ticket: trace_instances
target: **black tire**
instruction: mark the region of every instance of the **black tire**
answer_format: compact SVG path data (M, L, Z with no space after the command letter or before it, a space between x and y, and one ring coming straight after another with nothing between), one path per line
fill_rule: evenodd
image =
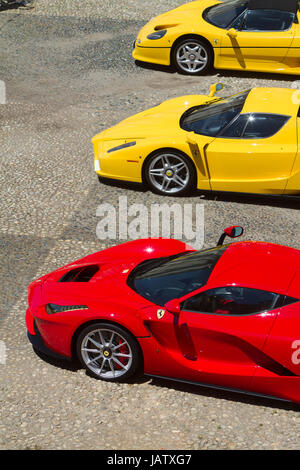
M79 335L76 342L76 353L79 360L88 373L90 375L98 379L111 382L122 382L135 375L140 370L142 363L142 354L137 340L126 330L114 324L103 322L91 324L82 330ZM97 343L108 342L114 333L114 338L112 342L116 348L113 353L113 347L105 346L101 349L91 342L90 337ZM99 350L96 352L88 352L82 348ZM118 345L118 341L126 342L126 345ZM121 357L122 351L124 355L129 355L132 357ZM122 362L124 361L121 368L116 361ZM100 330L104 341L101 341L101 336L98 331ZM94 359L99 356L98 360ZM88 364L88 360L92 361Z
M174 196L182 196L193 192L196 187L196 171L193 163L189 157L178 151L171 149L161 149L150 156L146 161L143 172L145 181L151 190L153 192L161 195ZM167 176L167 171L172 170L173 172L172 166L166 167L164 172L164 176L155 175L151 174L157 164L159 167L163 164L159 162L163 160L166 155L169 162L173 162L176 167L176 160L179 166L180 162L184 163L183 168L175 175ZM178 177L181 179L184 175L185 184L180 187L181 183L171 180ZM165 190L163 181L166 181L165 185L169 184Z
M210 45L204 41L197 38L192 37L190 38L186 38L178 42L173 49L172 54L172 64L176 69L179 73L189 75L204 75L209 72L212 68L214 59L213 51ZM190 52L185 51L186 57L183 54L184 48L190 48ZM190 67L197 67L202 69L191 70ZM203 60L203 64L197 64L197 61ZM186 64L180 61L182 57L182 61L187 60Z

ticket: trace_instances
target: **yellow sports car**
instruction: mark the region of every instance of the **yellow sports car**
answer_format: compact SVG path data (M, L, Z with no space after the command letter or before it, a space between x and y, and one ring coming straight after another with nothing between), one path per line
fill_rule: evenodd
M142 28L134 44L133 56L136 60L168 66L174 66L180 72L193 75L206 73L212 66L216 68L295 74L300 74L300 20L298 0L230 0L222 3L216 0L197 0L154 18Z
M191 95L168 100L157 106L126 119L117 125L93 137L95 171L100 177L135 182L145 183L155 192L166 195L181 195L190 191L194 188L205 190L273 194L300 195L300 134L299 91L285 88L254 88L226 98L215 98L215 92L223 88L222 84L212 85L210 95Z

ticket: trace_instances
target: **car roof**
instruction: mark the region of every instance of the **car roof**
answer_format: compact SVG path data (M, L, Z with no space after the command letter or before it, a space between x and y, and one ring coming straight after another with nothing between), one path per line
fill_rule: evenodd
M300 268L300 250L280 245L263 242L239 242L228 245L228 247L217 263L209 279L209 284L213 283L218 286L235 284L239 286L250 287L269 291L284 295L289 294L289 288L296 273Z
M249 0L248 7L248 8L252 10L261 9L271 9L275 10L286 11L294 13L296 13L298 9L298 0Z
M278 88L259 87L251 89L248 95L243 108L242 113L265 113L282 114L290 116L294 116L298 114L299 104L299 100L294 100L295 93L299 93L296 89ZM280 106L277 104L280 103Z

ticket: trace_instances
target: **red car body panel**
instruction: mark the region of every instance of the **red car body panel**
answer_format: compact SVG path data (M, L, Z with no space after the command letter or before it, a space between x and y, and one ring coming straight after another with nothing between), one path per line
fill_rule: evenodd
M44 343L50 350L66 357L72 357L72 340L79 328L91 321L102 320L113 322L127 329L137 338L143 354L145 374L268 395L300 403L300 361L295 360L295 344L300 344L300 301L271 311L248 315L223 315L191 312L182 310L178 316L168 311L159 319L157 312L161 307L142 297L129 287L126 280L132 269L144 260L195 250L176 240L150 239L130 242L88 256L44 276L29 286L29 308L26 314L26 324L30 335L34 335L36 327ZM185 296L181 300L214 287L238 286L270 291L300 299L300 251L292 248L261 242L238 242L228 246L214 268L205 286ZM89 282L57 282L71 268L98 264L100 269ZM65 305L86 305L89 309L49 314L44 308L50 303Z

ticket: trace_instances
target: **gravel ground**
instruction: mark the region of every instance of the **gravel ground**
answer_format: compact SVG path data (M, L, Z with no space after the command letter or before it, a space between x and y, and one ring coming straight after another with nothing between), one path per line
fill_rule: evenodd
M140 27L153 16L183 3L179 0L124 0L38 0L34 11L22 12L14 9L0 12L0 79L7 83L7 105L0 105L0 216L1 300L0 339L5 342L7 353L6 364L0 364L0 449L299 449L299 407L275 401L247 397L159 380L140 379L135 382L121 385L104 383L91 378L75 366L50 360L35 354L27 340L24 321L28 282L66 263L120 241L100 242L96 236L97 217L96 208L100 203L109 202L117 205L119 196L128 196L128 205L138 201L150 208L151 203L178 202L178 199L160 197L140 188L122 185L100 185L93 171L93 157L90 139L96 133L135 113L169 98L186 94L206 92L212 82L222 81L228 94L259 85L290 87L294 77L260 74L217 72L212 76L190 78L161 69L136 66L131 57L131 46ZM300 248L298 204L294 202L266 200L262 198L206 195L198 194L192 197L180 199L180 203L203 204L205 216L205 246L214 245L223 226L241 223L246 229L247 238L276 242Z

